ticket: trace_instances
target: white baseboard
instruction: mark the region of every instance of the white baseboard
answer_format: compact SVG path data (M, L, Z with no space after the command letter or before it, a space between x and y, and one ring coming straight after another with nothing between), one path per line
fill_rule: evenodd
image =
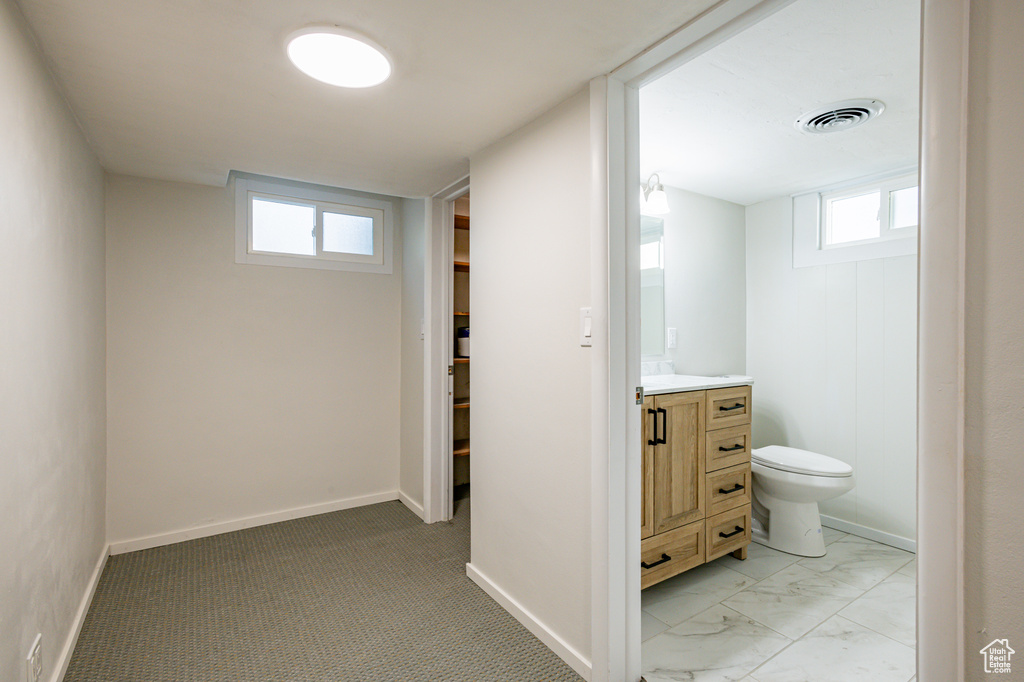
M70 631L59 656L52 678L52 682L61 682L65 675L84 623L87 614L94 596L101 576L110 552L109 544L102 548L101 553L82 598Z
M585 680L590 681L592 674L592 664L514 599L470 563L466 565L467 576L541 641L555 653Z
M916 541L844 520L824 515L821 515L821 524L825 526L907 551L916 553Z
M152 548L219 534L300 518L399 499L399 494L396 490L382 493L343 499L325 503L297 508L192 528L186 530L123 541L110 543L110 554L112 555Z
M399 490L398 495L398 499L411 511L418 516L421 520L424 519L424 510L423 506L417 503L408 496L403 491Z

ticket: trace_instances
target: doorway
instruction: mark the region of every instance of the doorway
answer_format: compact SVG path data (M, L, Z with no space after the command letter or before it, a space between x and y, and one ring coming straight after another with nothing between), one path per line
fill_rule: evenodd
M863 674L903 682L914 676L916 501L916 372L918 88L920 7L917 0L849 4L839 0L799 0L640 88L640 175L647 185L641 211L641 365L668 365L641 380L661 405L695 396L692 425L670 408L654 453L646 502L656 512L642 543L644 592L642 661L647 681L668 679L667 670L781 678L809 673L817 663L832 676ZM646 223L656 219L664 223L660 259ZM789 511L795 499L810 495L807 519ZM706 630L712 620L730 631L729 646ZM701 432L689 446L671 441L687 429ZM679 376L705 379L678 383L674 393L662 393L664 384ZM704 531L704 545L692 550L681 538L698 537ZM654 288L644 279L663 272L664 288ZM739 544L751 551L738 559L725 553ZM753 399L732 395L752 382ZM651 296L663 290L662 316ZM713 406L717 395L729 395L728 405ZM702 387L731 376L720 388ZM712 423L728 417L730 429ZM707 494L686 499L688 489Z
M923 227L919 250L920 277L918 355L918 452L927 453L928 466L918 468L918 586L929 598L918 600L918 674L925 677L963 669L962 622L958 615L962 598L962 484L963 460L962 437L963 409L958 393L943 387L962 386L962 297L961 241L964 233L961 156L964 133L965 3L942 4L925 0L922 4L923 47L921 77L922 127L920 220ZM622 262L610 258L610 327L625 326L639 314L639 292L628 284L638 277L636 267L640 208L636 182L639 178L639 87L730 38L791 3L729 0L686 25L594 86L608 119L609 203L605 209L610 241L624 240L628 257ZM595 519L595 538L608 537L610 555L594 569L612 579L604 591L595 583L594 611L595 649L602 645L609 651L608 674L595 666L595 679L614 679L619 668L627 679L640 679L640 603L629 595L637 575L639 539L639 519L640 485L637 479L608 483L608 509L616 509L624 499L627 523L621 528L614 519ZM639 467L639 414L611 398L611 432L626 432L626 468ZM624 385L640 385L639 367L633 368L628 361L618 366L613 352L612 371L621 371ZM611 625L621 604L625 606L624 647ZM639 335L627 335L625 357L639 357ZM618 308L616 281L626 294L626 305ZM627 577L620 591L616 576Z

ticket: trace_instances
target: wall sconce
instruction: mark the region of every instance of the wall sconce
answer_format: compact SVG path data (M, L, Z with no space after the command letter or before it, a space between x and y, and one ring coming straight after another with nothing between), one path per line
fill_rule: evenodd
M643 209L643 213L651 215L662 215L670 212L666 193L660 181L660 176L656 173L651 175L646 186L643 189L643 194L645 201L645 205Z

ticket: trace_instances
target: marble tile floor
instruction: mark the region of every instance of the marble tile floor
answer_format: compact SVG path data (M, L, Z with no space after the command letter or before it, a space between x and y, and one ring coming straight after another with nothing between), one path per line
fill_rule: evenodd
M826 557L805 559L751 543L745 562L726 556L651 587L642 593L642 662L645 681L756 682L910 682L915 676L915 615L916 587L914 554L825 527Z

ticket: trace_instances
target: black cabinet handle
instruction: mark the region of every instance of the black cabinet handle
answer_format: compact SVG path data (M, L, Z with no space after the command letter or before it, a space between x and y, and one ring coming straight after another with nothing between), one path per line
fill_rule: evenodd
M743 532L744 530L741 526L736 526L734 531L727 533L719 532L719 536L723 538L728 538Z
M734 487L728 490L721 488L718 490L719 494L728 495L740 491L744 489L743 485L737 483Z
M667 444L667 410L659 407L656 411L662 415L662 435L660 440L658 440L658 443L663 444Z
M730 411L743 408L745 407L745 404L740 403L736 403L733 407L726 407L720 406L719 409L721 411Z
M730 447L725 447L719 446L719 451L728 452L745 449L742 444L737 444Z
M670 556L664 553L663 553L660 560L653 562L649 564L645 562L641 562L641 566L645 569L649 569L657 566L671 560Z
M657 417L657 411L654 409L648 408L646 412L650 415L654 415L653 426L654 431L653 436L653 440L649 439L647 442L648 445L656 445L660 442L658 438L657 431L658 424Z

